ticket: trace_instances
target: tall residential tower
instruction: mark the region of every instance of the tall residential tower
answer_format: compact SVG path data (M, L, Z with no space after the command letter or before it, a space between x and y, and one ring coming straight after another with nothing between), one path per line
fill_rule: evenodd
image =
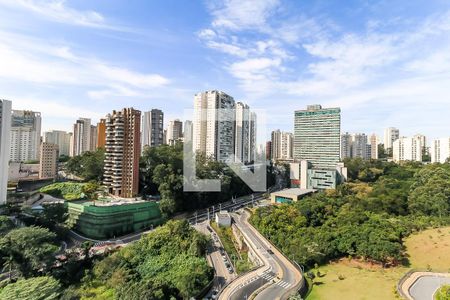
M141 150L140 132L141 122L141 112L132 108L125 108L121 111L114 111L106 116L106 145L104 173L104 184L107 188L109 193L118 197L129 198L134 197L138 194L139 174L139 161Z
M158 146L164 144L164 130L163 126L164 120L164 115L162 111L158 109L152 109L151 111L145 112L142 118L142 151L146 146L153 147Z
M14 162L21 162L33 160L39 160L41 132L41 114L37 112L22 110L13 110L11 120L11 139L10 137L11 145L10 160Z

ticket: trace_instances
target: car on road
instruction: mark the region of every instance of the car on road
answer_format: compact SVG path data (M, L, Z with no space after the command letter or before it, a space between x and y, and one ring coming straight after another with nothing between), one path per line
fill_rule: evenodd
M229 274L232 274L233 272L233 270L230 266L228 269Z
M274 253L271 249L267 249L267 251L268 253L273 255Z
M217 299L218 293L218 291L217 290L213 290L211 297L211 299Z
M207 230L212 233L213 232L211 227L209 226L207 226Z

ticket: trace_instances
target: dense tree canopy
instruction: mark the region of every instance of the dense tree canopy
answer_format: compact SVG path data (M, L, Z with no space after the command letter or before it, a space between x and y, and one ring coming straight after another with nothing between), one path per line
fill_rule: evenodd
M101 181L103 176L103 172L105 155L105 150L102 148L100 148L95 151L90 151L86 152L81 155L72 157L66 164L67 171L88 181L91 180Z
M55 241L56 235L45 228L30 226L32 227L24 227L12 230L0 238L0 253L2 258L17 267L16 271L18 271L25 277L33 276L44 272L49 269L54 261L54 255L59 247L55 245Z
M251 189L225 164L200 155L196 157L196 174L198 178L209 179L221 179L221 193L207 192L205 193L183 192L183 144L178 142L175 146L164 145L157 147L147 147L144 151L140 165L140 181L141 192L144 196L160 194L161 198L161 209L167 216L178 211L193 210L221 202L230 200L233 195L237 197L251 193Z
M397 264L403 260L403 238L412 232L434 224L447 224L450 220L450 165L432 165L424 166L414 163L408 163L401 165L376 161L363 161L358 159L347 161L352 182L344 184L337 189L321 192L291 204L260 208L252 215L251 222L286 254L303 264L311 266L315 263L324 263L331 259L350 255L388 264ZM369 171L374 175L366 176Z
M52 277L37 277L26 279L21 279L14 283L8 285L0 290L0 299L5 300L53 300L60 299L61 291L61 287L58 281Z
M165 225L158 228L138 241L101 261L95 265L92 273L88 274L78 292L81 297L91 297L97 299L187 299L197 295L208 283L212 279L213 271L208 265L204 256L208 242L207 237L197 232L185 221L170 221Z

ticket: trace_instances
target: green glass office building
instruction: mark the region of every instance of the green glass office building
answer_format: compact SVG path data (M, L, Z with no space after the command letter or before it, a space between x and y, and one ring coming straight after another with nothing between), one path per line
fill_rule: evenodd
M295 111L294 136L294 158L298 160L307 160L313 169L335 170L340 160L340 141L341 119L340 108L323 108L319 105L309 105L306 110L301 110Z
M93 201L75 201L67 202L69 215L68 222L69 226L76 231L87 237L95 239L107 239L147 229L162 223L162 218L158 203L153 201L122 199L104 199Z

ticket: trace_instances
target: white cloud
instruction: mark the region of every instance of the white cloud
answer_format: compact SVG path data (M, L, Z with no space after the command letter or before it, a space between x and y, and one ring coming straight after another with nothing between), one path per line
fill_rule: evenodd
M234 30L239 30L257 27L261 27L265 26L268 17L273 14L280 2L279 0L260 0L256 1L248 0L226 0L217 4L212 7L211 12L214 17L212 24L213 27L220 28L224 28Z
M63 23L82 26L112 29L119 29L106 23L105 18L99 13L95 11L83 11L74 9L67 6L65 0L55 0L45 1L39 0L0 0L0 5L1 5L15 9L19 9L28 11L55 22Z
M206 45L210 48L235 56L241 57L245 57L248 55L248 51L245 49L235 45L221 42L212 41L208 41Z
M211 29L202 29L204 30L200 30L197 34L201 39L204 39L209 40L214 38L218 35Z
M130 96L144 93L160 87L166 86L169 82L167 78L159 74L141 73L97 59L74 54L67 45L52 44L47 41L32 39L19 35L3 34L0 30L0 78L47 85L59 85L63 84L73 86L101 89L103 93L90 92L98 99L101 95L109 95L103 91L110 89L112 94Z

